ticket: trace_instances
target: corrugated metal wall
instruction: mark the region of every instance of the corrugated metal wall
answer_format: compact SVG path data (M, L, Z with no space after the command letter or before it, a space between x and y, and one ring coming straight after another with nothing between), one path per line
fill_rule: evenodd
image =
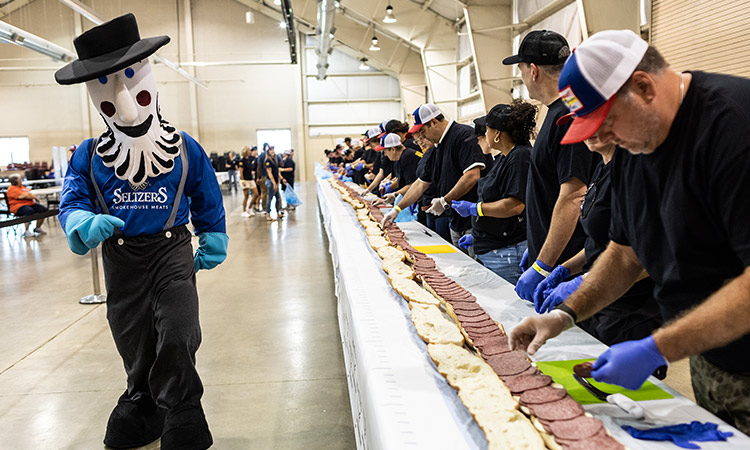
M652 0L651 44L656 47L675 70L702 70L746 77L750 77L750 6L750 0Z

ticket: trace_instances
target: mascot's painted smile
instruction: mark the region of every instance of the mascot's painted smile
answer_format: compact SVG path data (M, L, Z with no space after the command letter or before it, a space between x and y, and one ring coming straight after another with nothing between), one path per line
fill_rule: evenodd
M137 138L142 136L146 134L151 126L151 123L153 119L153 115L149 115L147 119L140 124L135 126L121 126L113 122L114 127L124 134L132 138Z

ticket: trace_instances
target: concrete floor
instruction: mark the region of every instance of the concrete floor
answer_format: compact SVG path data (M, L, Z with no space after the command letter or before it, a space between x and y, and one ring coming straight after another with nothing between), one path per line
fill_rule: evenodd
M354 449L355 445L336 311L332 269L324 231L318 215L314 184L306 183L297 188L305 204L279 222L268 223L263 215L247 219L240 218L241 195L225 195L229 238L229 257L219 268L198 273L203 343L197 356L199 370L205 385L204 406L214 437L216 449ZM125 386L124 373L105 320L106 305L79 305L77 299L92 292L90 259L72 254L58 223L53 220L42 238L26 240L0 228L0 280L2 284L0 316L0 449L28 450L67 449L76 450L103 449L102 439L108 415ZM667 383L692 399L686 361L671 366Z
M338 325L331 262L317 209L313 183L297 188L305 204L279 222L268 223L263 216L246 219L240 217L241 195L225 195L229 249L229 257L219 268L198 273L203 343L196 358L205 387L203 402L217 449L354 449L355 445ZM103 449L102 438L109 413L125 387L124 371L107 326L105 305L80 305L77 299L92 292L90 259L71 253L59 224L52 220L44 237L26 240L0 228L0 278L3 290L0 316L0 449L26 450L67 449Z

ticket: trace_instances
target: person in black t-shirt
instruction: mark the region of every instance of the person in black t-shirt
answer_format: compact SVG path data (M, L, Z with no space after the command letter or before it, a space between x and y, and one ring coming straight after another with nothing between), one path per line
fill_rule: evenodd
M398 180L396 190L385 195L380 199L375 200L372 204L378 204L393 203L397 195L406 193L411 185L417 178L416 172L421 156L413 148L407 148L402 144L399 136L395 133L390 133L383 136L380 146L383 148L382 152L393 164L394 179Z
M515 284L521 274L519 263L526 249L525 198L531 148L529 141L533 137L537 108L530 104L516 99L511 105L500 104L493 107L485 117L476 120L475 123L486 126L486 142L490 144L486 153L490 153L492 148L499 152L492 167L478 182L478 203L463 201L453 201L452 208L463 217L472 216L472 234L461 238L459 245L464 247L473 246L477 257L486 267L509 282Z
M559 92L576 116L566 139L579 140L594 136L603 142L614 142L628 150L616 152L611 165L612 219L609 233L612 241L576 291L551 313L525 320L513 330L510 337L513 347L529 347L530 353L578 319L586 319L626 291L645 269L655 283L654 294L665 320L670 322L646 338L614 345L596 360L592 376L597 380L637 389L657 366L689 356L693 389L697 403L747 434L750 430L750 399L743 393L750 391L750 244L750 176L750 120L746 111L750 100L750 80L700 72L679 73L672 70L657 51L629 30L598 32L582 44L563 70ZM596 64L598 76L594 79L583 77L581 67L589 68ZM603 66L592 61L610 62Z
M281 175L285 182L282 188L284 191L288 184L293 190L294 186L296 164L293 159L294 155L294 149L290 149L284 151L281 163L280 168Z
M265 157L263 166L266 174L265 182L267 191L267 201L265 207L265 211L267 215L267 220L270 221L277 220L271 217L271 205L274 199L276 199L276 205L277 217L281 218L285 215L281 210L281 202L277 195L281 181L279 173L279 162L275 154L275 150L272 145L265 153Z
M481 170L485 168L485 158L476 142L467 141L474 133L473 128L447 120L434 104L424 104L414 112L415 124L409 132L422 134L432 142L437 142L436 148L426 154L419 165L418 178L397 205L383 217L383 225L394 220L400 210L418 201L431 184L436 183L438 197L433 199L430 208L425 212L439 216L446 214L450 217L450 233L452 243L456 246L463 235L471 233L471 220L451 213L450 202L456 200L476 201L476 184L480 176ZM467 253L473 256L473 251L470 247Z
M229 152L225 165L228 174L229 184L229 192L231 192L233 188L236 193L238 191L237 184L237 170L239 161L234 152Z
M596 138L585 141L588 147L602 156L602 161L596 169L581 206L580 220L587 237L584 250L553 270L551 274L539 284L534 294L535 308L538 313L547 313L567 298L581 285L583 278L582 274L570 279L571 274L587 273L610 242L609 234L612 212L611 171L612 165L611 161L615 152L615 143L603 144ZM636 283L616 301L588 319L578 322L578 326L607 345L613 345L620 342L647 337L663 323L662 316L653 294L654 283L644 271ZM666 371L658 371L658 376L663 379Z
M526 214L528 253L523 262L524 272L516 286L516 293L525 300L533 301L533 293L537 286L555 266L567 260L583 248L585 236L578 222L580 203L591 175L600 158L591 152L582 144L564 145L560 142L569 125L557 126L556 121L569 112L558 97L557 82L563 64L570 53L568 44L564 37L557 33L545 30L530 31L520 45L518 54L504 59L503 65L518 64L522 78L531 98L541 101L549 109L533 146L526 195Z
M242 217L250 217L254 215L253 207L257 202L259 195L255 180L256 158L253 154L257 152L257 147L251 147L244 146L241 153L242 157L239 163L240 177L243 192ZM252 190L252 198L250 202L250 207L248 212L248 200Z

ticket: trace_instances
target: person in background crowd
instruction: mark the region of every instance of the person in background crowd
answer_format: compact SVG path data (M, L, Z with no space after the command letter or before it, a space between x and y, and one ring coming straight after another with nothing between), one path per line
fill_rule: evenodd
M418 201L420 212L418 218L423 217L425 226L434 231L445 240L451 242L449 223L450 219L447 215L437 216L425 212L431 207L433 199L437 197L437 186L433 184L429 186ZM422 152L422 157L420 164L425 160L425 156L428 152L433 150L435 146L433 142L428 139L421 133L414 135L414 140L420 148Z
M564 145L559 143L570 125L556 125L557 120L569 112L558 96L557 85L560 72L570 53L568 44L564 37L552 31L536 30L528 33L521 43L518 54L505 58L502 63L506 65L518 64L522 78L531 98L539 101L548 106L548 111L533 147L526 196L526 214L528 251L522 261L524 272L518 281L515 289L520 298L533 302L533 294L537 286L558 264L568 260L583 248L585 235L578 221L581 200L594 169L600 160L599 156L589 151L583 143Z
M379 154L375 149L379 144L379 136L381 132L379 127L375 127L368 129L365 133L364 152L360 160L355 160L352 164L352 169L356 172L361 170L363 183L369 183L364 193L372 192L379 187L376 183L380 172L372 174L367 172L374 166L375 161L379 158Z
M258 192L257 185L255 181L255 171L256 159L252 153L257 150L256 147L251 147L244 146L241 153L242 157L239 163L240 176L243 192L242 217L249 217L254 216L253 206L259 197ZM250 196L250 191L252 191L252 197L248 211L248 200Z
M401 142L400 136L396 133L387 133L381 139L381 145L383 154L393 163L393 169L395 177L398 181L398 190L387 194L382 198L376 200L372 203L377 204L393 203L397 195L402 195L406 193L411 185L417 178L417 169L421 156L412 148L406 148Z
M421 133L429 140L437 143L435 149L425 155L420 163L418 178L401 200L383 219L384 225L394 219L402 209L407 207L419 200L432 183L436 183L438 197L433 199L430 208L425 212L439 216L445 213L450 217L450 237L454 245L458 248L458 242L463 235L471 233L471 220L451 213L450 202L454 200L464 200L476 203L476 184L485 166L485 158L476 142L472 142L469 138L475 135L473 128L447 119L434 104L424 104L414 111L415 125L409 130L411 134ZM473 251L470 247L466 252L473 257Z
M259 154L256 160L256 183L260 192L260 200L259 202L262 209L260 213L264 215L267 214L266 207L268 200L268 193L266 181L267 179L267 172L265 169L265 163L267 151L272 147L267 143L263 143L263 152Z
M614 143L604 144L594 137L585 142L589 148L602 156L602 160L595 170L581 207L580 220L587 237L584 249L575 256L554 269L549 276L539 284L534 294L535 309L539 313L548 313L561 303L579 287L585 273L589 272L595 261L605 250L610 242L609 231L612 217L611 208L611 162L615 151L626 151L615 147ZM588 319L578 322L578 326L602 342L610 346L623 341L646 338L663 323L661 313L653 295L654 283L644 271L637 282L616 301ZM658 376L664 378L665 373L661 371ZM567 116L562 120L573 120ZM571 280L571 274L577 275Z
M237 175L238 161L234 153L230 151L227 158L225 166L227 170L229 181L229 192L231 192L233 188L236 193L237 191Z
M265 158L263 166L266 173L266 178L265 180L267 192L267 200L265 208L268 221L275 221L271 214L271 205L274 199L276 199L276 207L277 217L280 218L284 217L284 213L281 210L281 203L277 197L281 180L279 173L279 164L275 154L274 146L269 146L267 151L265 153Z
M16 174L12 174L9 178L10 185L6 191L6 195L9 211L19 217L45 212L49 209L40 203L38 198L27 188L22 183L20 175ZM41 228L45 219L41 218L36 221L36 226L33 232L29 230L32 221L24 222L25 228L24 237L34 237L47 233Z
M747 224L750 213L750 122L746 110L750 100L750 81L744 78L701 72L675 72L655 49L628 29L598 32L580 45L564 67L559 84L560 95L576 116L564 141L574 142L594 137L605 144L613 142L628 151L616 151L611 162L612 218L609 234L611 241L577 289L551 313L525 319L510 333L510 343L531 353L579 320L584 320L622 296L646 270L655 284L654 296L667 323L647 338L615 344L593 363L593 379L637 390L656 367L688 357L696 403L745 433L750 433L750 359L750 228Z
M281 176L286 182L283 187L284 190L288 184L294 190L294 182L295 176L296 164L293 159L294 155L294 149L284 150L282 161L280 167ZM347 155L353 155L353 152L349 151Z
M486 267L512 284L516 283L521 274L519 263L526 249L525 197L531 150L530 140L533 136L536 124L537 108L530 104L516 99L511 105L500 104L493 107L486 116L477 120L477 124L486 126L486 141L490 148L500 152L492 167L478 182L478 203L463 201L454 201L452 207L460 216L472 216L472 234L462 237L458 244L464 247L473 246L477 257Z
M344 144L346 149L351 149L352 145L352 139L349 137L345 137L344 140Z

